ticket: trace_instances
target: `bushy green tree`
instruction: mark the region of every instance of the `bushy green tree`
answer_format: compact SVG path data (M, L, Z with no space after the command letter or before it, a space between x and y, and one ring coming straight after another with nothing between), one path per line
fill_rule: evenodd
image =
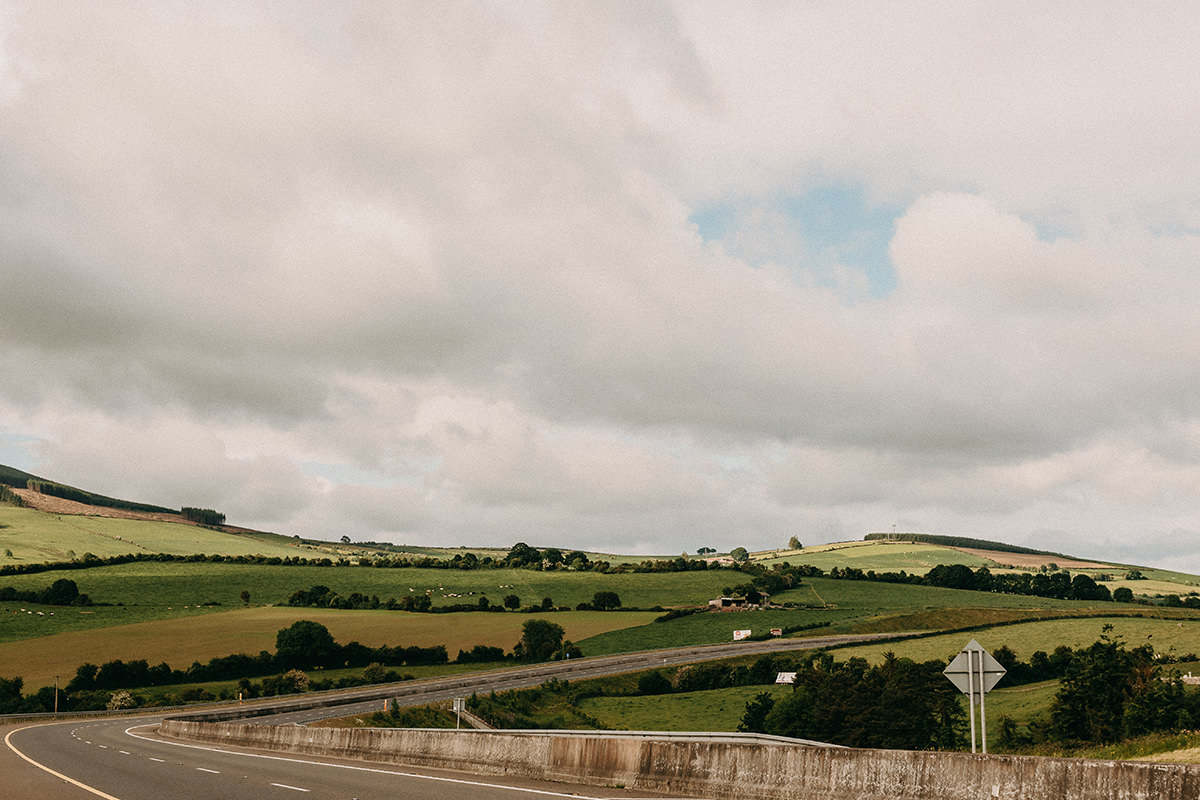
M531 662L546 661L554 657L563 645L564 629L559 625L543 619L530 619L523 623L521 639L514 648L514 654L518 659Z
M300 620L277 632L275 661L279 666L289 668L304 668L332 666L339 653L339 648L328 629L322 624L309 620Z
M1111 636L1112 625L1105 625L1100 639L1088 648L1076 651L1060 682L1060 688L1051 705L1051 733L1059 740L1106 743L1157 730L1180 728L1191 723L1191 716L1179 680L1163 680L1151 646L1145 645L1129 650L1119 636Z
M798 669L791 693L775 703L762 719L762 727L768 733L860 747L916 749L946 749L955 747L961 742L964 717L956 689L942 675L945 664L938 662L919 663L887 653L882 664L872 666L859 657L838 663L826 654L813 657ZM760 703L746 721L748 725L755 723L762 711Z
M610 610L619 608L622 604L618 594L612 591L599 591L594 593L591 605L598 610Z

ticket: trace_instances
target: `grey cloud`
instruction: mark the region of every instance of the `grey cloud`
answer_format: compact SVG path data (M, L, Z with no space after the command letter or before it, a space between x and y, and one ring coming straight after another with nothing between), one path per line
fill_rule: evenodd
M1183 64L1185 23L1136 12L1157 46L1106 37L1113 15L1095 14L1076 37L1060 38L1072 9L1058 9L1032 34L998 9L985 39L966 16L921 2L892 17L830 7L750 6L732 26L726 12L688 4L528 8L414 4L205 7L36 4L10 13L0 58L0 336L12 374L0 387L0 413L39 444L38 465L107 492L164 500L187 494L283 532L347 531L431 542L547 538L671 552L696 538L767 545L786 531L831 537L902 517L938 531L1026 537L1050 515L1062 532L1097 524L1096 507L1168 532L1193 508L1180 489L1195 470L1200 388L1196 335L1194 129L1195 59ZM899 286L885 298L799 282L771 260L780 254L811 267L812 244L774 218L751 241L701 242L688 214L712 197L764 198L821 180L847 180L903 209L891 251ZM377 486L313 479L300 464L337 463L375 474ZM1146 468L1140 493L1124 462Z

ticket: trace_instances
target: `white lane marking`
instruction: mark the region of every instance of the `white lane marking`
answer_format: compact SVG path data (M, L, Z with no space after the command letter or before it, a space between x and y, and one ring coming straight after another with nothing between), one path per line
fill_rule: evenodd
M245 757L351 770L377 774L392 775L441 782L503 790L554 797L574 798L576 800L606 800L608 799L576 794L526 788L461 779L452 778L342 764L228 750L220 748L189 744L160 739L132 732L139 725L128 728L124 731L129 736L161 744L201 750Z
M105 745L102 745L102 744L98 746L103 749L107 749L109 748Z
M208 773L215 774L220 774L220 771L215 770L201 767L197 767L196 770L201 771Z
M115 797L60 773L34 760L23 753L12 744L11 737L16 733L39 725L30 725L10 732L5 738L5 743L8 748L23 760L36 767L66 782L106 800L121 800Z
M163 759L153 757L149 757L149 760L152 761L160 763L165 763L165 760Z
M282 788L289 789L302 792L310 792L311 790L299 787L293 786L277 783L272 782L270 785Z

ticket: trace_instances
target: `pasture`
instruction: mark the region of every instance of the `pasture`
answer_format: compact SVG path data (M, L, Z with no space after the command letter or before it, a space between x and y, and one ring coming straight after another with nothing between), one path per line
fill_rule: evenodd
M898 656L911 658L916 661L935 660L949 661L973 637L989 652L1006 645L1025 661L1036 651L1052 652L1059 644L1075 648L1085 647L1098 640L1106 623L1113 626L1112 635L1122 637L1129 648L1151 643L1158 652L1180 655L1200 652L1200 612L1194 612L1188 619L1163 619L1120 616L1036 621L1001 626L977 631L953 633L903 641L838 648L833 653L840 661L852 657L861 657L878 664L885 652L892 651Z
M709 731L726 732L736 731L744 713L746 703L761 692L768 692L778 699L791 691L791 686L745 686L703 691L645 696L604 696L584 698L579 703L580 710L594 717L607 727L620 730L666 731L677 732Z
M0 504L0 565L72 560L89 552L102 557L140 552L185 555L200 553L230 555L258 555L285 557L325 555L280 536L253 534L231 534L187 524L91 516L50 514L32 509ZM4 555L5 551L11 551L12 557Z
M27 575L0 577L0 586L13 586L19 589L39 589L62 577L71 579L96 602L165 607L215 602L227 607L241 606L240 592L249 591L252 605L284 604L294 591L322 584L345 596L355 592L377 596L384 601L409 595L428 595L435 606L476 602L485 595L491 604L500 604L507 595L516 594L524 606L539 603L548 595L556 605L573 607L592 600L595 591L616 591L625 606L643 607L702 604L721 593L723 587L745 581L746 575L728 571L605 574L585 572L497 569L463 570L408 568L284 566L213 563L175 563L139 562L80 570L66 570Z

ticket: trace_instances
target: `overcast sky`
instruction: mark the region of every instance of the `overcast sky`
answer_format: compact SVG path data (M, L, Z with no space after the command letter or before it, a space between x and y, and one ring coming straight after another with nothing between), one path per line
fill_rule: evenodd
M1 3L0 52L0 462L106 494L155 503L219 508L233 523L304 536L438 545L535 543L645 553L781 546L794 534L807 544L895 530L981 537L1083 555L1196 570L1200 567L1200 232L1200 10L1194 2L610 3L287 3Z

